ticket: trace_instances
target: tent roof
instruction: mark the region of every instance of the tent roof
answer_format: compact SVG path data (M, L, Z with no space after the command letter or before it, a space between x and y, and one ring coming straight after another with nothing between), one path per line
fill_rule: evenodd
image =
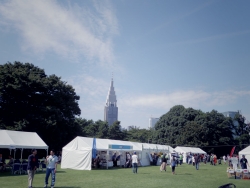
M250 146L249 146L245 148L238 153L242 155L245 154L250 154Z
M173 148L169 146L152 144L142 143L126 141L117 140L103 139L96 138L96 149L99 150L122 150L120 149L110 148L110 145L127 146L132 146L132 149L122 149L125 150L129 150L142 151L142 147L144 149L163 150L168 150L168 147L170 151L174 149ZM93 145L93 138L84 137L80 137L78 136L65 146L63 149L74 150L91 150Z
M177 146L174 150L177 152L181 152L188 153L189 152L194 153L205 154L206 152L199 148L193 147L185 147Z
M8 130L0 130L0 148L7 148L11 149L20 148L32 149L30 148L41 149L48 149L48 147L43 140L39 137L37 133L33 132L12 131Z
M138 145L137 143L126 141L114 140L106 139L102 139L96 138L96 149L99 150L120 150L118 149L113 149L108 147L111 145L128 146L132 146L133 149L132 150L140 151L142 150L141 145ZM93 138L84 137L80 137L78 136L65 146L64 145L63 149L74 150L91 150L93 145Z

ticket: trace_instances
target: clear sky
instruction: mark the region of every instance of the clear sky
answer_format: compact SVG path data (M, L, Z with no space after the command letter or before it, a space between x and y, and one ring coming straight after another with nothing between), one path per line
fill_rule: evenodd
M14 61L29 62L45 70L48 75L55 74L73 86L80 98L81 117L96 120L104 118L104 107L110 83L112 72L114 72L114 84L118 102L119 112L119 119L123 127L133 125L143 128L148 127L150 117L159 117L167 112L172 106L180 104L207 112L214 109L220 112L241 110L242 113L250 122L250 1L244 0L217 0L213 1L187 0L115 0L111 1L101 0L97 1L79 0L42 1L26 0L7 1L0 0L0 64Z

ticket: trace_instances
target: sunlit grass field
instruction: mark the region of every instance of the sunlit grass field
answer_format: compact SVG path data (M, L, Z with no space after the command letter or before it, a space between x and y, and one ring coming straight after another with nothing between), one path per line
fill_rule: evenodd
M60 165L56 177L56 183L55 187L60 188L108 188L112 187L116 188L133 188L137 187L150 188L181 188L216 188L223 184L230 183L235 184L237 188L250 188L250 180L231 179L227 177L226 168L228 166L224 165L215 166L200 164L200 170L196 170L193 166L184 164L184 165L176 167L176 175L172 175L170 167L167 167L167 172L160 172L159 166L140 167L138 169L138 174L133 174L131 169L117 168L107 169L95 169L91 171L82 171L66 169L60 169ZM27 187L27 175L11 175L10 172L0 172L0 188L23 188ZM44 185L45 172L38 172L35 176L33 187L36 188L42 188Z

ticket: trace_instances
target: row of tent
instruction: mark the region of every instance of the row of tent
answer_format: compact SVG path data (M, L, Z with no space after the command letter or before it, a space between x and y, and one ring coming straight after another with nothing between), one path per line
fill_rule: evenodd
M183 160L185 163L186 154L191 153L196 153L203 154L207 153L199 148L191 147L181 147L179 146L174 149L170 146L166 145L143 143L125 141L105 139L99 139L83 137L77 137L63 147L61 168L68 168L80 170L91 170L92 156L94 152L92 151L97 151L106 152L109 157L115 152L120 152L118 153L123 154L126 152L138 152L142 167L143 166L149 166L151 161L150 156L151 153L156 153L160 152L165 153L175 153L173 152L183 153ZM48 151L48 147L38 134L33 132L14 131L4 130L0 130L0 148L6 148L14 151L14 156L16 149L21 149L22 152L25 149L30 149L34 148L39 149L44 149ZM239 152L240 157L244 154L250 162L250 146L246 147L246 148Z

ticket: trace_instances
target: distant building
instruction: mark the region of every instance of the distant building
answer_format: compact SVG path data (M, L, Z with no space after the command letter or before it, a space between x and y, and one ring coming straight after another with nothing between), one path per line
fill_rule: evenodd
M237 111L229 111L221 113L226 117L232 117L230 118L234 119L235 115L240 113Z
M154 128L155 124L157 123L160 118L156 118L150 117L149 120L149 128Z
M118 121L118 110L116 96L113 84L113 80L112 78L110 88L108 94L105 107L104 108L104 121L107 121L110 127L115 121Z

